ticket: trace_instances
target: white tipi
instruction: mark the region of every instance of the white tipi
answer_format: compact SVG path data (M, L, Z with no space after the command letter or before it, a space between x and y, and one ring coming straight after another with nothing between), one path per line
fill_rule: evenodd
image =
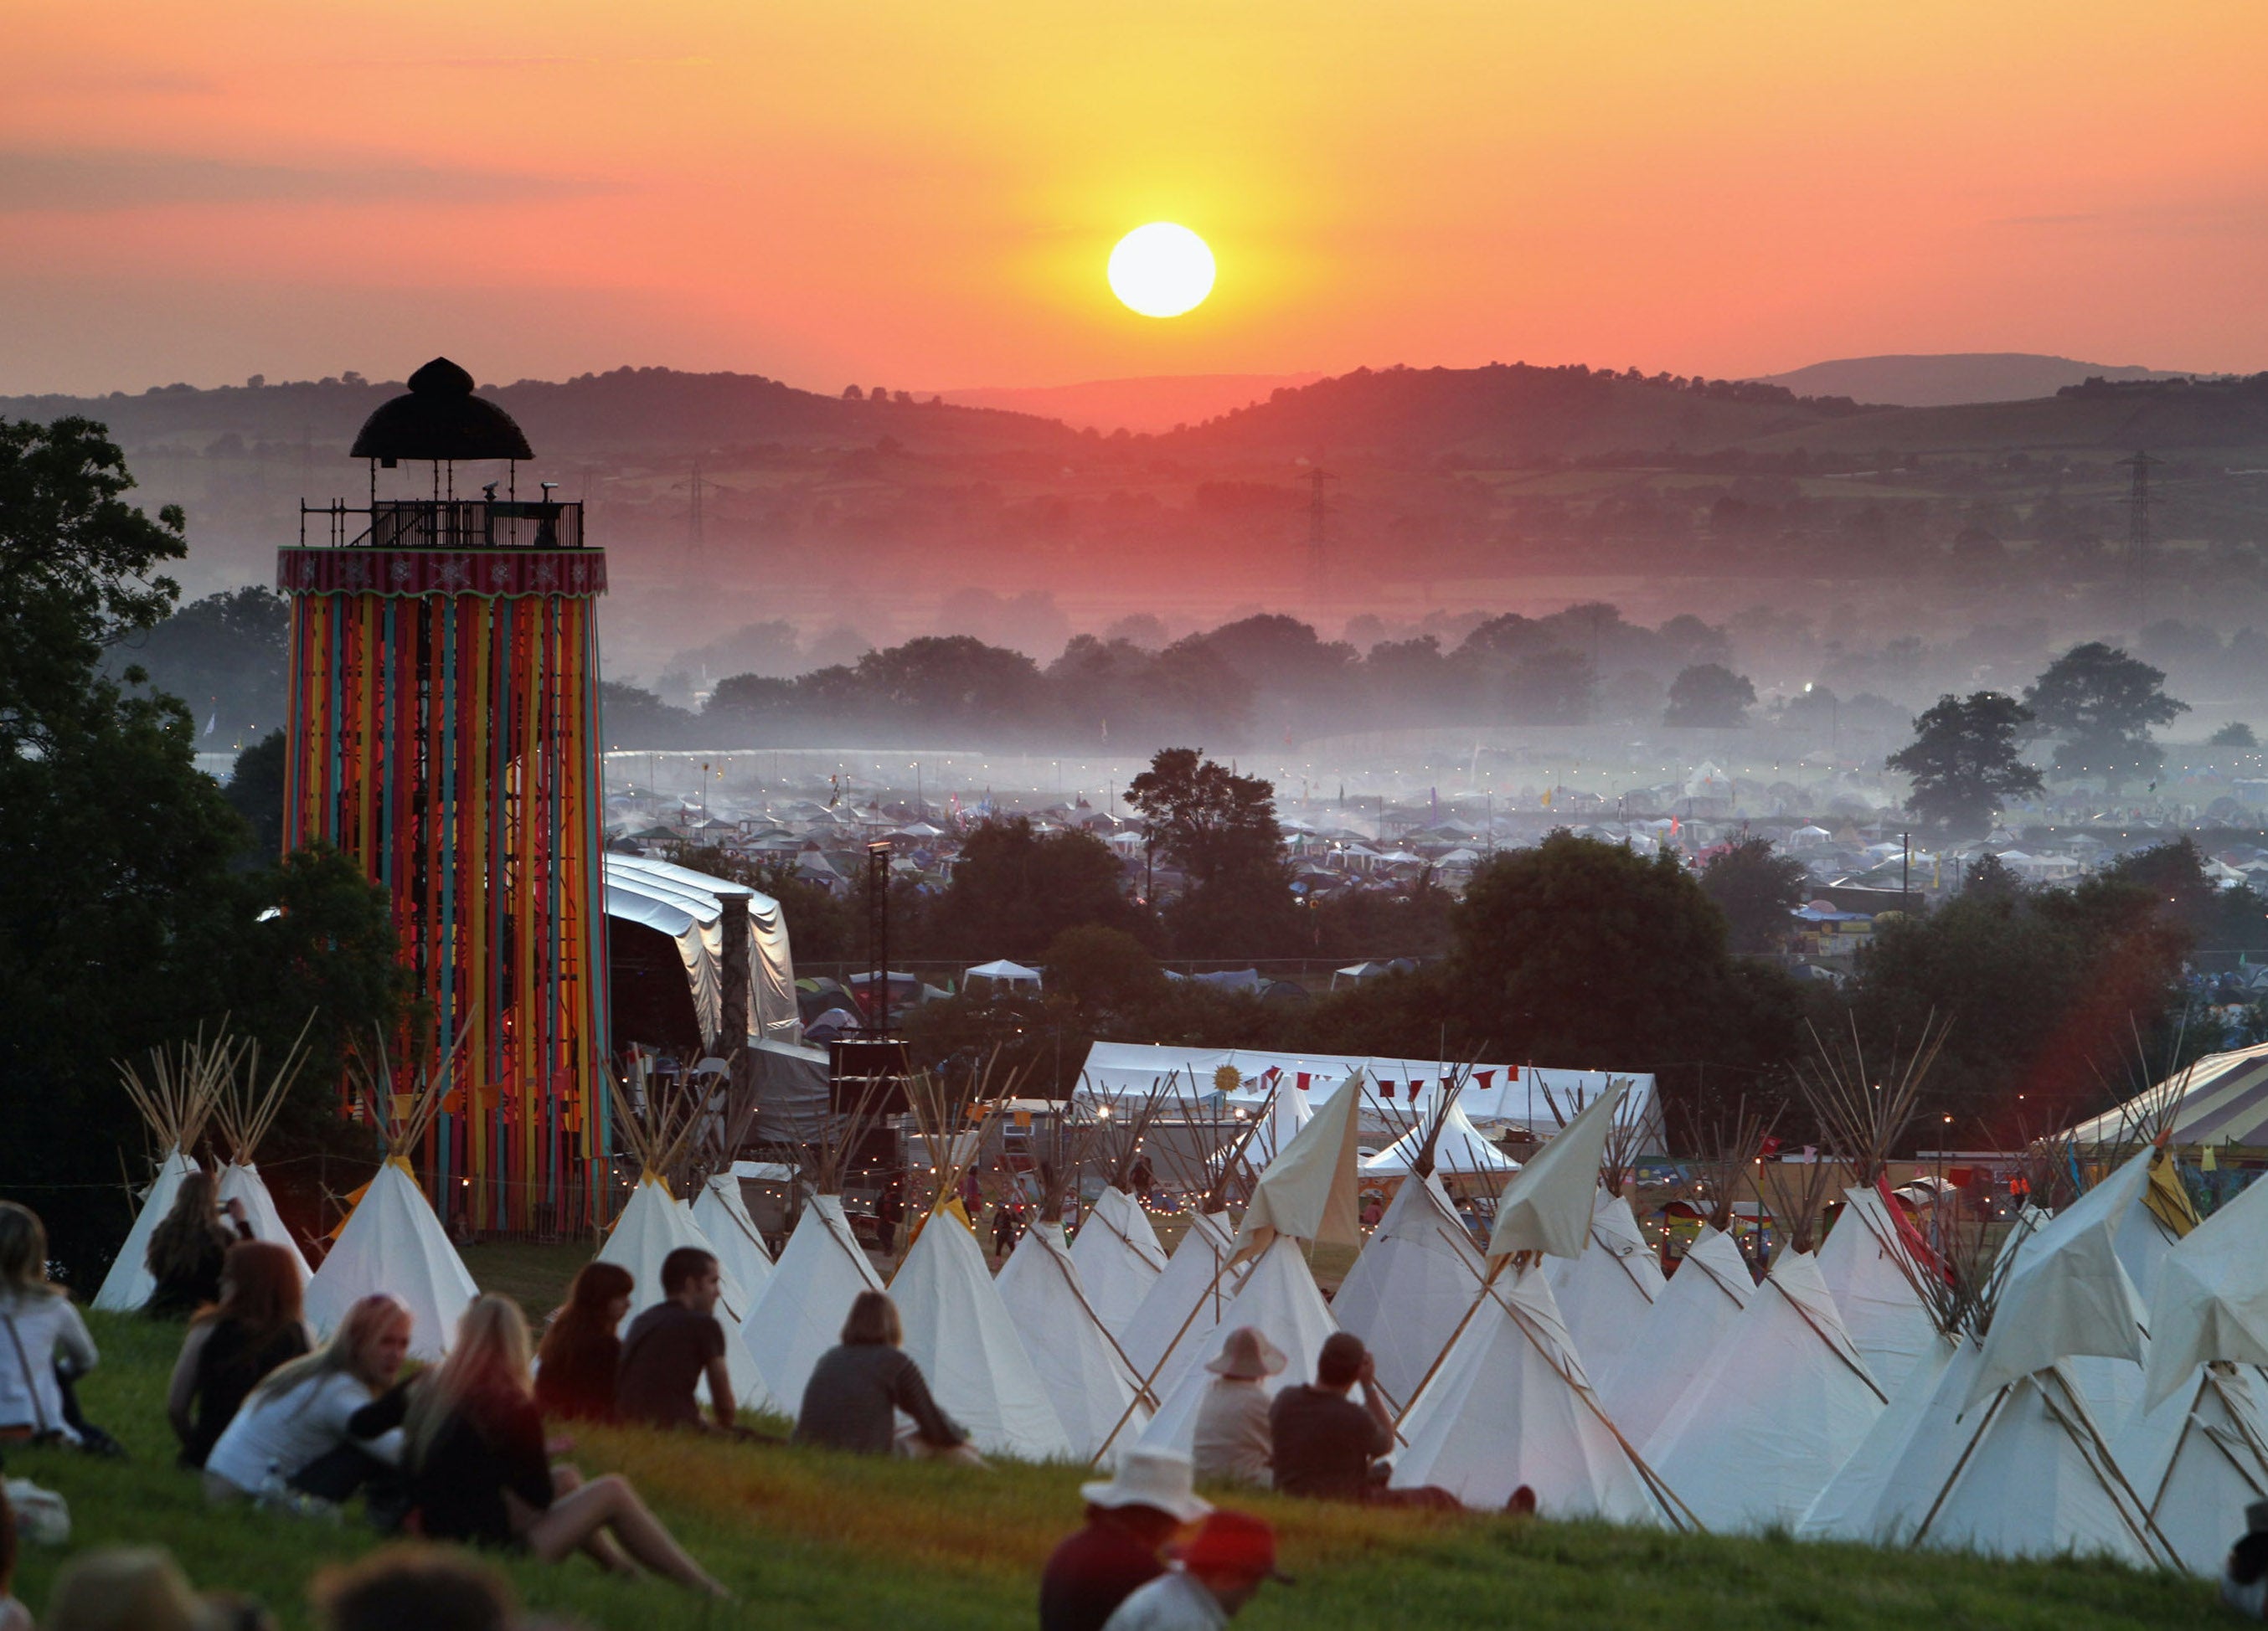
M1594 1192L1588 1246L1577 1259L1554 1261L1546 1271L1561 1315L1590 1376L1606 1377L1635 1344L1667 1282L1624 1196L1601 1189Z
M1114 1185L1105 1187L1085 1218L1069 1247L1091 1305L1114 1335L1123 1337L1146 1295L1161 1275L1168 1260L1146 1213L1130 1194Z
M201 1032L194 1041L183 1041L177 1049L152 1048L147 1079L129 1062L116 1062L121 1084L150 1131L154 1146L164 1150L127 1237L97 1293L92 1306L106 1311L134 1311L146 1304L157 1288L146 1263L151 1238L175 1204L183 1179L200 1170L191 1155L233 1071L235 1052L225 1037L208 1047Z
M328 1335L361 1297L385 1292L408 1304L414 1317L409 1350L412 1357L432 1362L446 1355L464 1309L480 1294L403 1155L389 1155L363 1193L305 1291L305 1313L319 1333Z
M1130 1321L1121 1341L1130 1361L1160 1396L1170 1389L1222 1317L1241 1285L1246 1269L1231 1264L1236 1226L1226 1208L1197 1214Z
M1705 1225L1647 1315L1637 1339L1598 1385L1598 1392L1617 1426L1633 1444L1646 1444L1677 1401L1731 1338L1756 1289L1746 1260L1730 1235Z
M1817 1267L1855 1346L1885 1393L1895 1398L1915 1364L1943 1345L1933 1318L1915 1287L1910 1271L1911 1262L1883 1195L1874 1187L1853 1187L1844 1190L1844 1205L1817 1254Z
M742 1334L754 1304L711 1238L698 1226L690 1209L676 1201L664 1179L650 1171L643 1177L614 1225L595 1260L621 1267L633 1276L632 1301L623 1330L641 1314L666 1299L660 1271L670 1253L689 1247L708 1253L718 1261L721 1295L715 1314L725 1332L725 1360L736 1405L742 1409L762 1409L773 1405ZM696 1387L700 1398L708 1396L705 1378Z
M1396 1407L1407 1404L1469 1311L1485 1266L1438 1176L1406 1177L1329 1306L1340 1327L1360 1336L1373 1355L1380 1385Z
M1312 1380L1323 1341L1339 1328L1316 1285L1296 1238L1278 1234L1263 1251L1219 1320L1199 1341L1192 1335L1182 1341L1189 1356L1170 1387L1158 1383L1160 1407L1138 1439L1143 1448L1190 1451L1197 1414L1214 1375L1204 1365L1219 1354L1229 1332L1247 1325L1259 1329L1287 1358L1284 1370L1259 1384L1270 1396L1290 1384Z
M784 1411L798 1413L810 1374L821 1355L838 1343L840 1328L858 1292L883 1287L865 1252L858 1245L838 1193L807 1195L803 1210L745 1326L744 1338L770 1393Z
M720 1261L748 1299L744 1311L751 1311L772 1274L773 1263L760 1230L747 1211L739 1181L729 1170L710 1175L692 1205L693 1220L712 1244Z
M232 1075L216 1098L213 1120L228 1155L217 1193L224 1207L232 1201L242 1203L246 1223L255 1239L284 1246L290 1253L304 1287L313 1274L279 1212L254 1159L306 1061L306 1037L315 1018L312 1012L281 1066L263 1085L260 1078L260 1047L255 1040L243 1048L241 1087Z
M124 1312L137 1311L148 1303L156 1289L156 1282L147 1267L148 1247L158 1225L173 1209L183 1179L200 1169L178 1146L170 1148L158 1165L152 1182L141 1196L141 1203L129 1233L95 1297L92 1306L104 1311Z
M903 1350L918 1363L937 1402L985 1453L1035 1461L1070 1458L1071 1445L983 1259L983 1253L956 1207L943 1205L932 1211L888 1287L903 1324Z
M1128 1432L1138 1431L1148 1413L1134 1405L1140 1379L1086 1299L1076 1262L1064 1243L1061 1223L1040 1220L1027 1229L994 1283L1049 1400L1074 1456L1092 1458L1123 1421Z

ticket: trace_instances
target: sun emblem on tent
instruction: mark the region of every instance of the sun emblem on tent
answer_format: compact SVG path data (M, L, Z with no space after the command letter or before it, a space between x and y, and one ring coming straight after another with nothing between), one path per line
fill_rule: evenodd
M1225 1062L1219 1066L1213 1075L1213 1084L1216 1091L1225 1094L1239 1091L1243 1084L1243 1076L1234 1065Z

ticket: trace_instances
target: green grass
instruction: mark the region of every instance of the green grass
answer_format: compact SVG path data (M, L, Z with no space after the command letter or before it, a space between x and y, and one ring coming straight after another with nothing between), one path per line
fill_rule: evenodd
M2006 1627L2051 1631L2110 1626L2223 1626L2210 1584L2088 1561L1999 1564L1968 1558L1539 1523L1325 1509L1255 1495L1236 1499L1278 1522L1297 1588L1270 1587L1239 1623L1253 1631L1513 1624L1525 1627L1675 1625L1680 1631L1784 1626L1841 1627ZM715 1626L1015 1627L1032 1624L1037 1572L1052 1543L1077 1521L1079 1470L1006 1466L983 1473L616 1430L585 1434L577 1458L585 1470L626 1472L704 1564L741 1594L740 1605L711 1608L660 1583L615 1583L580 1561L558 1569L498 1559L529 1606L599 1627L653 1631ZM157 1542L171 1548L200 1584L254 1591L290 1626L308 1626L305 1589L315 1571L377 1544L364 1530L202 1505L193 1478L173 1468L161 1400L179 1328L92 1316L105 1363L85 1385L89 1414L126 1440L135 1458L123 1466L54 1451L13 1452L9 1467L69 1495L79 1544ZM475 1272L509 1267L538 1302L556 1295L552 1267L482 1249ZM19 1594L43 1606L60 1557L27 1551Z

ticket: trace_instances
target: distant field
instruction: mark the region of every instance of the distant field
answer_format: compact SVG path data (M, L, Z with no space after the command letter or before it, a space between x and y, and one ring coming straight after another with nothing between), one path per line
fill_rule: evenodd
M1398 1627L1675 1627L1677 1631L1749 1631L1753 1627L2017 1627L2028 1631L2226 1625L2207 1583L2088 1561L2004 1565L1962 1558L1469 1517L1450 1519L1315 1507L1256 1495L1236 1499L1278 1523L1296 1588L1270 1587L1238 1623L1252 1631L1378 1631ZM617 1583L581 1562L553 1569L511 1557L497 1560L531 1607L598 1627L651 1631L724 1626L1007 1627L1032 1624L1036 1574L1051 1544L1076 1521L1080 1469L1012 1466L979 1473L616 1431L585 1434L578 1458L586 1470L625 1471L706 1565L740 1594L739 1605L710 1609L660 1583ZM246 1511L206 1510L189 1475L173 1469L161 1401L179 1329L98 1314L91 1321L106 1361L85 1387L89 1412L128 1442L135 1459L121 1466L50 1451L12 1454L9 1470L63 1491L71 1500L79 1545L130 1541L168 1545L201 1584L256 1591L290 1627L309 1627L305 1588L314 1573L376 1543L364 1531ZM558 1264L473 1253L497 1288L541 1299ZM19 1594L43 1607L60 1558L36 1550L26 1557Z

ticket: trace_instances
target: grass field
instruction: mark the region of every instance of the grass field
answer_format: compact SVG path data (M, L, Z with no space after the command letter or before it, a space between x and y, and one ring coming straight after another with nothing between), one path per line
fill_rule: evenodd
M1973 1559L1531 1522L1336 1510L1241 1495L1236 1502L1276 1521L1296 1588L1270 1587L1239 1624L1324 1631L1440 1626L1754 1627L2003 1627L2052 1631L2111 1626L2226 1625L2208 1583L2086 1561L1998 1564ZM704 1564L740 1594L739 1605L708 1606L660 1583L614 1582L580 1561L559 1569L500 1559L528 1606L598 1627L652 1631L717 1626L995 1627L1032 1624L1037 1570L1054 1541L1077 1521L1079 1469L1006 1466L979 1472L615 1430L585 1434L576 1458L586 1469L626 1472ZM192 1476L173 1468L161 1401L180 1328L92 1315L105 1363L84 1386L88 1414L125 1439L134 1459L115 1465L52 1450L11 1453L9 1469L68 1495L80 1545L131 1541L167 1545L202 1585L254 1591L290 1627L309 1625L306 1587L315 1572L377 1544L364 1528L202 1505ZM478 1275L542 1307L555 1294L567 1248L494 1246L468 1253ZM18 1593L42 1607L60 1556L27 1551Z

